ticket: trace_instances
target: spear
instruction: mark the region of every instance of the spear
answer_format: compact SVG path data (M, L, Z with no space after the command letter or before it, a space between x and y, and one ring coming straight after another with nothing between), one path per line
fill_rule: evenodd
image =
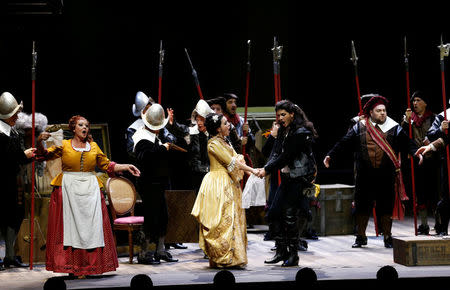
M249 89L250 77L251 65L250 61L251 45L251 40L249 40L247 41L248 49L247 68L246 77L246 82L245 101L244 122L244 124L247 123L248 102ZM245 146L243 146L242 150L244 157L245 155ZM246 132L244 130L243 134L244 138L246 136Z
M275 96L275 103L282 100L281 99L281 89L280 82L281 84L280 77L280 61L282 54L282 50L283 46L278 46L278 42L276 37L274 37L274 45L272 49L273 57L274 80Z
M353 39L351 42L352 52L352 56L350 60L352 61L354 67L355 77L356 88L358 97L358 103L359 107L360 115L362 115L362 109L361 98L359 82L358 67L358 58L356 54L356 51Z
M359 115L361 116L363 112L362 110L361 97L359 82L358 67L358 59L353 39L351 42L351 46L352 52L351 51L352 57L349 59L352 61L354 68L355 76L355 80L358 99L359 111ZM377 222L376 209L376 204L373 208L373 214L374 224L376 235L377 237L379 234Z
M250 60L251 48L251 40L247 41L248 48L247 67L246 76L246 80L245 101L244 122L245 125L247 122L248 102L249 88L250 78L251 64ZM247 157L246 150L246 145L242 145L242 155L245 157L243 158ZM244 179L241 179L241 186L243 189L244 183ZM247 131L243 131L243 137L246 137L247 133ZM250 158L247 159L250 160Z
M448 120L447 117L446 94L445 87L445 71L444 66L445 68L444 61L445 57L449 55L450 44L448 43L444 45L443 42L443 38L441 33L441 43L438 47L440 50L440 61L441 75L442 93L442 97L444 113L444 120ZM450 156L449 147L450 146L446 145L447 168L448 181L449 188L450 190ZM448 134L448 129L445 129L445 134ZM450 191L449 189L449 193L450 195Z
M410 158L411 166L412 189L413 201L413 205L414 225L415 235L418 236L417 223L416 200L415 178L414 161L412 157ZM407 47L407 43L406 36L404 38L404 58L406 77L407 100L407 105L409 110L411 110L410 93L409 69L409 64ZM412 124L411 119L410 117L408 122L409 126L409 137L412 141Z
M34 230L34 207L35 199L34 201L35 185L35 162L33 159L32 163L31 184L31 205L30 228L30 235L31 239L30 244L30 249L29 260L30 270L34 269L33 268L33 252ZM32 71L31 75L32 83L32 143L31 145L34 149L35 145L35 89L36 73L37 53L35 49L35 41L33 41L32 58L32 67L31 71Z
M159 84L158 91L158 103L161 104L162 88L162 87L163 67L165 51L163 49L163 43L161 39L160 43L159 58L159 76L158 80Z
M282 49L283 47L278 45L278 42L276 37L274 37L274 45L272 49L273 58L274 80L275 100L275 104L280 101L281 101L281 96L280 77L280 61L282 54ZM278 171L278 184L282 183L281 182L281 174L279 169ZM276 121L278 121L278 117L276 117Z
M200 99L204 99L203 96L200 85L198 78L197 73L193 65L187 50L185 47L185 51L189 62L192 70L192 76L193 74L195 84L197 88L198 93L200 97Z

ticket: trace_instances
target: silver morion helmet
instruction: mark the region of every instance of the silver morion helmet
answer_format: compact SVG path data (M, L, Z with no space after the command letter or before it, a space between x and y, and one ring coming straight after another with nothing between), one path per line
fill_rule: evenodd
M155 103L156 104L151 105L149 109L147 110L145 114L141 114L141 117L146 127L152 130L159 130L163 128L167 125L169 119L164 117L166 116L165 115L163 107L159 104Z
M144 93L140 91L138 91L135 97L135 102L132 107L132 111L134 116L138 117L140 116L142 111L149 101L149 97Z
M23 102L19 103L18 105L17 101L12 94L8 92L5 92L0 95L0 119L4 120L9 118L18 112L22 111L23 107Z
M210 113L214 113L214 112L206 101L202 99L200 99L197 104L191 115L191 122L192 124L196 124L196 120L195 119L198 114L204 118Z

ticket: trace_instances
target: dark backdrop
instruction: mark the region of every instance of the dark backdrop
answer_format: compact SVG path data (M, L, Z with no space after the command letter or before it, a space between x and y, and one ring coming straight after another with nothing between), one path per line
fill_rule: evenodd
M45 114L51 123L66 122L74 114L84 115L93 123L109 123L112 157L116 162L126 162L124 133L128 125L134 120L130 110L138 89L157 100L158 59L159 41L163 39L166 52L163 83L163 106L174 108L178 120L183 121L188 118L198 98L184 50L188 49L197 72L205 98L211 98L225 91L235 92L240 96L239 105L244 106L246 39L252 39L252 73L249 106L270 106L274 104L272 58L271 50L274 35L284 47L281 68L282 96L299 104L306 112L317 128L320 136L315 150L320 164L327 151L347 131L349 120L358 112L353 68L350 58L350 41L355 40L359 61L361 93L379 93L392 101L387 113L398 121L406 108L406 92L403 59L403 37L407 35L410 55L411 90L421 89L433 98L431 105L435 112L442 111L442 104L438 46L441 32L450 41L450 32L445 33L444 7L430 7L431 15L423 5L417 9L411 7L395 9L391 6L327 4L305 4L300 1L208 1L103 1L63 1L62 14L48 15L14 15L6 4L1 7L0 34L0 90L10 92L25 103L25 112L31 112L31 55L32 39L37 41L38 57L36 111ZM320 169L319 183L340 182L351 183L351 154L342 159L334 169Z

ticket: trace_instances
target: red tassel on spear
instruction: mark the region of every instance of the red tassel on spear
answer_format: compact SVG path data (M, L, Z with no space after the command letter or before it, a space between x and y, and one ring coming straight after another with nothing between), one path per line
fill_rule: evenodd
M440 63L441 73L442 95L444 117L444 120L448 120L447 117L447 106L445 86L445 73L444 62L445 56L449 55L450 44L443 44L443 39L441 34L441 43L438 47L440 50ZM449 196L450 194L450 157L449 146L447 145L446 144L447 172L449 184ZM448 129L445 129L445 134L448 134Z
M195 84L199 95L200 99L204 99L203 96L202 92L198 78L198 76L196 70L195 70L189 55L187 50L185 47L185 51L189 62L192 70L192 76L193 74Z
M356 51L353 39L351 42L352 50L352 56L350 59L352 62L354 66L355 78L356 87L358 99L359 111L359 113L360 117L363 113L363 110L361 102L361 98L359 82L358 68L357 66L358 58L356 54ZM376 210L376 205L374 205L373 210L373 214L374 224L376 235L377 237L379 234L377 221Z
M411 155L410 159L411 165L412 190L413 202L414 227L416 237L418 235L417 222L416 199L415 178L414 161ZM409 110L411 110L410 95L409 69L409 64L407 48L406 35L404 38L404 58L406 77L407 99L407 105ZM409 126L409 137L412 141L412 126L411 117L408 122Z
M30 244L29 265L31 271L33 268L33 252L34 230L34 205L35 199L34 201L35 185L35 162L33 159L32 163L31 184L31 204L30 227L30 235L31 239ZM31 147L35 148L35 89L36 71L37 53L35 49L35 41L33 41L32 60L32 142Z
M163 67L163 65L165 52L163 49L162 39L160 42L159 59L159 67L158 88L158 103L161 104L162 88Z

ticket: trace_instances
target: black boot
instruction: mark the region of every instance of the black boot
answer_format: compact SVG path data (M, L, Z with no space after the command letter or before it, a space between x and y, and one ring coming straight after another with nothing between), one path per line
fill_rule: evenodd
M0 271L1 271L5 270L4 263L3 265L3 261L4 260L0 259Z
M276 247L276 254L271 258L264 261L264 263L270 264L274 264L284 260L288 258L287 248L286 244L282 242L277 242Z
M429 226L425 224L421 224L418 228L418 235L428 235L430 230Z
M355 242L352 246L352 248L360 248L364 245L367 245L367 237L364 237L360 235L357 235L355 241Z
M393 248L392 236L385 236L384 239L384 246L387 248Z
M287 267L298 266L299 261L298 250L297 252L298 245L298 241L289 244L288 249L288 256L281 266L283 267Z

